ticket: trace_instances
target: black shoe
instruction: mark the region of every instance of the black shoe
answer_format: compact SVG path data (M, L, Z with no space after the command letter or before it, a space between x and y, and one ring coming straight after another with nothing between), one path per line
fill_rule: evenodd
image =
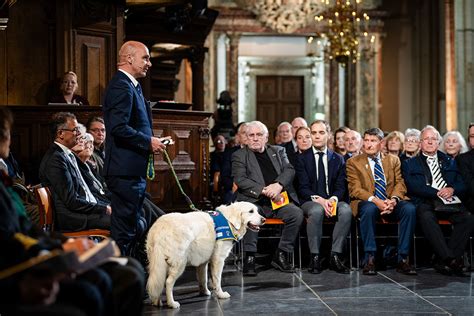
M436 272L441 273L439 274L447 275L449 276L453 274L453 273L452 269L441 261L437 262L433 265L433 266Z
M246 255L248 256L244 258L243 271L243 275L246 276L256 276L257 274L255 266L255 256L251 255Z
M377 275L377 273L375 269L375 260L374 256L370 255L369 256L367 262L364 267L362 272L363 272L364 275L371 275L369 276Z
M350 269L343 264L343 263L337 254L335 254L331 256L330 263L330 267L329 265L330 270L332 270L338 273L344 274L348 274L350 273Z
M461 258L460 260L453 259L449 264L449 268L451 269L453 275L463 277L470 276L466 274L465 275L462 262Z
M408 258L400 261L397 266L396 269L397 272L400 273L407 275L417 275L417 273L415 269L409 263Z
M271 263L271 264L274 268L278 269L283 272L286 272L291 273L295 271L293 266L290 263L288 259L288 254L282 250L278 249Z
M322 272L321 261L318 255L312 255L308 269L309 272L315 274L319 274Z

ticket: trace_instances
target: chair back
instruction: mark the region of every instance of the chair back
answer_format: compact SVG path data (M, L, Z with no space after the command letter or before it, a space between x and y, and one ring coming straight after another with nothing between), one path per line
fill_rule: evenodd
M53 225L54 221L53 216L53 205L50 191L48 187L35 187L34 191L38 206L39 214L39 223L41 227L44 231L53 231Z

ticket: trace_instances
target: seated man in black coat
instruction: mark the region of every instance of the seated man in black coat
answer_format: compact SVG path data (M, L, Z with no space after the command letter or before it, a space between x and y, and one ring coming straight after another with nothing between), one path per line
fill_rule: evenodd
M466 187L454 160L445 154L438 150L441 140L441 134L432 126L428 125L421 132L421 154L403 162L402 168L403 174L408 191L408 195L417 206L417 214L418 220L426 237L438 258L435 268L438 273L450 275L464 275L462 268L462 256L470 235L474 229L474 216L467 210L463 204L459 202L459 208L458 212L447 213L435 211L435 204L442 200L451 200L454 196L463 199L466 193ZM448 244L446 242L438 222L438 218L447 218L453 225L453 230Z
M456 161L458 165L459 170L464 180L467 189L467 193L463 201L471 212L474 212L474 123L469 124L468 136L468 140L470 149L471 150L467 152L456 157Z

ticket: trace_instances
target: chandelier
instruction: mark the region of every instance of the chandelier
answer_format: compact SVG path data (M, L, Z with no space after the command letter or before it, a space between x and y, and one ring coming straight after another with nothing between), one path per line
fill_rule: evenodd
M264 25L279 33L291 33L310 24L312 20L324 7L323 1L319 0L239 0L243 4L256 14L258 20Z
M325 5L325 9L314 17L314 19L318 25L318 29L323 30L319 33L320 39L317 45L321 45L325 56L327 59L336 61L344 66L350 62L355 63L362 57L370 59L374 54L372 47L375 41L375 35L369 34L369 23L370 19L369 15L361 10L361 0L322 0L321 2ZM309 44L313 41L313 36L308 39Z

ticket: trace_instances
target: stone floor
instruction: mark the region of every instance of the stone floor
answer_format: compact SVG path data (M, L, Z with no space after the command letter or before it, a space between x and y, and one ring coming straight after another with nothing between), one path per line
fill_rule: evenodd
M223 275L223 289L231 294L231 298L222 300L198 295L197 282L192 268L187 269L175 287L175 300L181 303L181 307L175 310L164 307L155 307L145 303L145 315L257 315L264 314L273 316L282 315L307 315L311 314L324 315L371 315L375 314L392 315L474 315L474 271L467 277L450 277L441 275L428 268L419 270L416 277L401 275L392 269L382 271L376 276L365 276L359 271L354 269L349 275L341 275L326 269L321 275L313 275L304 270L290 274L280 272L271 268L261 269L257 277L245 277L231 265L227 265Z

